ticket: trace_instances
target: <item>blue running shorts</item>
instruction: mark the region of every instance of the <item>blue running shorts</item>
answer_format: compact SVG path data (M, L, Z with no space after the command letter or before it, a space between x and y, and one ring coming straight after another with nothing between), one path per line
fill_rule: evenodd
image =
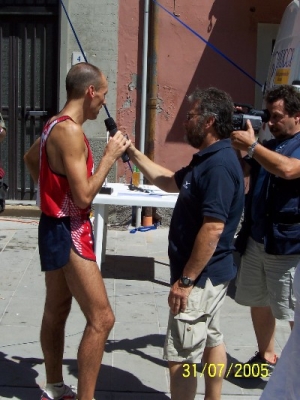
M51 271L59 269L66 265L68 263L70 256L70 252L72 245L70 222L70 217L56 218L47 216L42 212L40 219L38 234L38 239L41 267L42 271Z

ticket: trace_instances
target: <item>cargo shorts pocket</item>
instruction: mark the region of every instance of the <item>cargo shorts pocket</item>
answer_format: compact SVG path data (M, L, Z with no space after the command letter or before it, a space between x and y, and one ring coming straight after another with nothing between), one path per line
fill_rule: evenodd
M182 349L191 349L202 344L204 340L206 343L207 333L207 319L211 316L203 311L197 310L186 310L186 312L180 313L174 317L174 320L177 331L177 337L181 345Z

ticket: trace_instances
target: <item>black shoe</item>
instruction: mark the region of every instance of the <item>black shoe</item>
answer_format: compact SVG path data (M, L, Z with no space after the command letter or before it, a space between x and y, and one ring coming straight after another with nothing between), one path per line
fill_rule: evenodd
M275 362L271 362L260 356L260 352L256 352L254 356L245 363L237 363L229 365L229 368L231 368L231 375L235 378L267 378L271 376L278 361L278 358L275 354L274 361ZM227 375L228 377L228 372Z

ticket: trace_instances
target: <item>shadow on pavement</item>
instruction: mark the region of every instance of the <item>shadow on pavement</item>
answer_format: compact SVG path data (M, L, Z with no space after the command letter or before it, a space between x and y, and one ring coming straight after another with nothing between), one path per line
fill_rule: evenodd
M160 281L155 278L155 262L162 265L169 269L169 264L158 262L152 257L148 257L116 255L106 255L104 264L102 262L101 270L103 278L114 279L134 280L141 281L148 281L168 287L170 287L169 282ZM236 290L235 283L236 279L233 279L229 284L227 294L230 298L234 299ZM234 251L234 263L239 267L239 255Z
M159 284L163 286L170 287L169 282L160 281L155 278L155 265L154 258L150 257L129 256L107 255L104 262L101 267L102 277L105 278L131 280L144 281L148 281ZM159 263L164 266L169 269L169 264Z
M115 351L126 351L127 353L136 355L151 362L163 367L167 367L167 362L161 358L155 357L149 354L145 354L141 349L146 348L156 347L162 349L164 345L165 335L157 334L148 335L132 339L124 339L117 341L112 340L108 340L105 348L105 352L109 353Z
M104 264L102 262L101 270L103 278L124 279L134 280L141 281L150 281L154 280L155 276L154 265L154 258L150 257L128 256L106 255Z
M11 358L7 358L7 354L0 352L0 398L19 398L23 400L32 400L32 396L29 392L26 396L25 394L21 397L17 397L19 392L18 388L22 387L39 389L39 387L36 383L36 378L38 377L38 373L34 369L35 365L43 364L43 360L34 358L24 358L15 356Z
M36 382L38 374L34 369L35 365L43 364L43 359L17 357L7 358L5 353L0 352L0 398L16 398L22 400L32 400L40 397L39 387ZM124 370L102 364L95 389L99 392L106 391L112 393L124 392L141 393L155 393L155 398L160 400L169 399L164 393L159 392L152 388L143 384L136 376ZM76 359L67 359L63 361L63 365L67 366L69 374L77 378L78 374L77 363ZM155 357L147 356L150 361L156 361L158 365L160 361ZM157 338L151 343L154 345L161 343L161 339ZM136 355L145 355L137 350ZM68 378L65 377L66 383L68 383ZM124 350L127 347L124 342ZM134 344L137 346L139 341ZM23 387L27 390L22 391ZM34 391L29 390L34 388Z
M227 369L226 373L225 380L226 380L232 384L241 388L248 389L264 389L267 383L267 380L265 380L259 377L255 378L235 378L232 374L228 374L228 371L231 365L233 366L236 365L240 365L242 362L227 353Z
M96 391L106 391L112 393L147 393L160 395L160 397L155 397L155 399L170 399L165 394L156 390L151 387L145 385L134 375L121 369L109 366L103 365L102 364L96 387ZM123 367L126 368L126 366ZM164 373L164 371L161 372Z

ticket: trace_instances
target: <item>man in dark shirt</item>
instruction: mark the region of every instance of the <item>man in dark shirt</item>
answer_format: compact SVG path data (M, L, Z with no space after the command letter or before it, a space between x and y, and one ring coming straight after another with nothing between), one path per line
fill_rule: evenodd
M231 134L232 145L238 150L248 151L248 155L244 159L251 167L251 179L250 188L247 198L243 223L235 244L241 255L241 266L237 280L236 302L242 305L250 307L251 315L259 351L244 364L247 368L242 368L243 374L248 375L249 365L260 376L271 375L275 367L278 358L275 352L275 337L276 319L288 321L292 329L294 322L295 297L292 288L294 276L300 257L300 195L299 191L300 183L299 173L300 145L300 93L296 88L290 85L279 85L267 92L265 96L266 106L270 114L269 127L274 138L262 144L256 140L249 120L247 131L236 131Z
M132 145L128 149L131 158L150 182L168 192L180 192L171 221L169 236L169 251L171 275L171 287L168 301L170 309L170 313L164 352L164 358L168 360L170 372L171 394L173 400L182 399L191 400L195 398L197 387L197 373L195 373L195 363L202 362L206 385L205 394L206 398L221 399L221 394L223 377L226 369L226 352L219 324L220 308L224 301L229 282L236 274L232 253L232 242L243 210L244 184L242 171L235 153L231 146L229 137L232 130L233 104L229 94L214 88L203 90L198 89L189 97L192 105L185 124L186 136L189 143L199 151L194 155L190 164L175 173L152 162Z

